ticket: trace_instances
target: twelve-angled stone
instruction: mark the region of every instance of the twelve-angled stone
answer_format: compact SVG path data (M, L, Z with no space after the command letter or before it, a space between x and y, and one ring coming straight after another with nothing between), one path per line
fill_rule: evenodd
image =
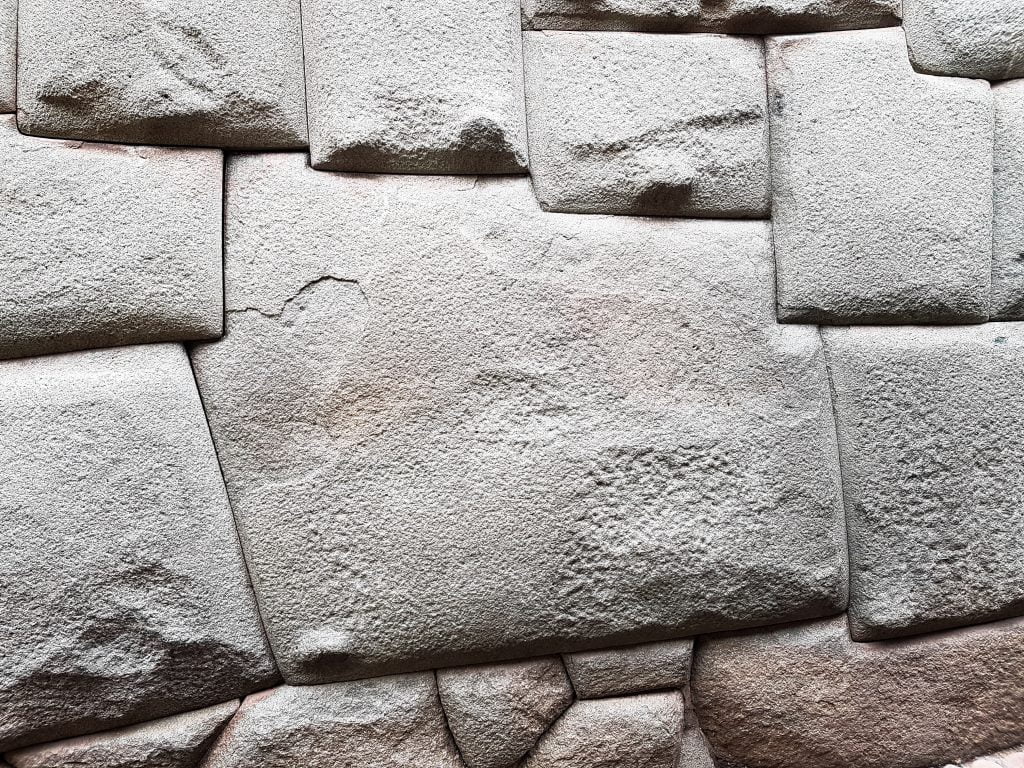
M1024 80L1016 80L995 85L992 90L995 102L994 197L992 288L992 319L1024 319Z

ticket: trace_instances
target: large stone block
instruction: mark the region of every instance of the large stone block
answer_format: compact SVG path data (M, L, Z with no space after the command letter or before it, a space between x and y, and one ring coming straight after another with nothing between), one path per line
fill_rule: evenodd
M0 0L0 113L14 112L16 105L16 58L17 36L17 10L18 0Z
M0 362L0 545L5 553L0 562L0 646L0 751L117 727L222 702L274 682L276 674L259 621L217 461L187 357L179 346L158 344Z
M994 191L992 302L991 312L994 319L1024 319L1024 80L1016 80L995 85L992 90L995 102Z
M650 35L630 33L533 32L525 37L531 171L535 190L544 209L566 212L737 217L768 217L769 209L768 129L763 46L760 39L711 35Z
M432 0L401 0L391 3L353 3L340 0L303 0L303 8L311 161L315 168L350 171L410 173L519 173L527 168L521 34L514 0L465 0L455 3L437 3Z
M835 394L851 556L850 622L855 640L878 639L992 620L1024 613L1024 575L1019 564L1024 547L1024 411L1024 324L1011 323L966 327L863 328L830 330L825 337Z
M4 265L0 296L0 358L129 343L217 337L222 330L221 217L222 158L220 151L143 148L35 139L19 135L12 115L0 119L0 261Z
M1015 620L895 642L855 643L850 640L844 618L840 618L758 632L703 638L697 645L692 686L701 727L710 741L717 765L735 768L922 768L968 758L1024 742L1024 624Z
M40 136L118 142L256 148L298 148L307 144L302 46L298 0L261 0L257 13L247 0L187 0L127 2L84 0L68 3L53 0L21 0L18 48L18 123L23 132Z
M763 222L660 220L541 213L525 178L483 179L322 174L309 169L302 155L267 154L233 158L228 171L227 234L228 334L222 343L198 345L192 354L272 642L288 682L307 683L645 641L833 613L845 607L845 550L834 431L820 339L816 329L775 324L769 225Z
M881 30L770 38L767 48L775 240L778 269L779 317L785 321L837 323L975 322L987 319L991 276L993 107L989 86L983 82L915 75L910 66L901 29Z

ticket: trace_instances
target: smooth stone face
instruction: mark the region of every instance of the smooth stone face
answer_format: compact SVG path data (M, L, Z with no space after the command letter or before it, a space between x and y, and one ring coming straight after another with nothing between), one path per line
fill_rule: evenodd
M481 665L437 670L437 680L442 707L458 748L467 768L507 768L516 764L536 743L539 738L574 700L573 689L562 663L558 657L542 657L502 664Z
M565 655L565 663L577 696L584 699L621 695L670 688L683 689L688 682L693 644L692 638L570 654Z
M0 358L44 354L94 346L217 337L222 329L221 223L222 157L220 151L142 148L37 139L19 135L12 116L0 118L0 261L4 264L0 293Z
M909 64L901 29L772 38L767 43L775 240L780 320L791 322L855 323L978 322L988 317L992 254L992 98L986 82L916 76Z
M6 755L15 768L196 768L220 731L238 709L239 701L231 701L211 707L116 730L83 736L63 741L26 748Z
M1024 613L1024 575L1019 564L1024 546L1024 474L1020 471L1024 460L1024 323L1005 323L968 327L863 328L827 331L825 338L836 398L851 558L851 624L855 640L870 640L983 622Z
M276 655L292 685L623 644L837 612L845 608L845 555L832 416L819 335L814 328L780 327L774 321L768 224L761 222L663 220L545 214L538 210L527 180L321 174L309 169L302 155L240 156L229 167L227 237L228 335L222 343L195 347L193 358Z
M993 236L992 315L994 319L1024 319L1024 79L994 85L992 91L995 101L994 215Z
M692 685L700 725L710 742L717 764L742 768L922 768L946 763L954 755L968 758L1024 742L1024 626L1019 619L896 642L857 643L850 640L844 618L839 618L759 632L704 638L697 645Z
M763 45L759 39L705 35L650 35L630 33L533 32L525 35L531 173L537 195L544 209L566 212L767 218L770 209L767 118Z
M438 3L433 0L405 0L395 3L353 3L342 0L302 0L311 156L314 168L382 173L519 173L527 168L521 32L514 0L463 0L457 3Z
M1024 768L1024 749L1020 748L1016 748L989 755L972 760L963 762L958 765L964 768ZM956 768L952 764L945 768Z
M88 0L66 3L55 0L21 0L18 48L19 127L30 135L117 142L257 148L298 148L307 144L301 31L298 0L261 0L257 13L247 0L175 0L171 3L152 0L131 3Z
M917 70L931 74L1000 80L1024 77L1024 5L1017 0L903 0L905 27L911 60Z
M284 686L248 697L202 763L200 768L336 768L340 766L372 766L376 768L406 768L417 765L432 768L463 768L445 725L432 672L327 685L296 687Z
M17 37L17 12L18 0L0 0L0 112L14 112L16 104L16 59Z
M150 345L0 362L0 546L6 554L0 561L0 642L4 661L0 668L0 751L122 726L218 703L273 683L276 675L260 625L214 451L186 354L177 345Z

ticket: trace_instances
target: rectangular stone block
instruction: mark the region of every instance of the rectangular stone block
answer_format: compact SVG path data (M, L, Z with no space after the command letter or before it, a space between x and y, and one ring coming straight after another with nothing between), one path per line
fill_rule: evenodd
M14 112L16 107L16 58L17 36L17 10L18 0L0 0L0 113Z
M994 320L1024 320L1024 80L1015 80L995 85L992 90L995 102L994 185L993 252L991 313Z

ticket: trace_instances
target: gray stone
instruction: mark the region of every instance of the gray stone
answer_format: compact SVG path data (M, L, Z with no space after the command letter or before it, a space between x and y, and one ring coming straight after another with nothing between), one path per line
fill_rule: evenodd
M0 751L127 725L217 703L273 683L277 676L260 625L210 436L187 357L178 345L150 345L0 362L0 425L0 548L6 553L0 565L0 639Z
M207 708L124 728L27 748L10 753L6 756L16 768L196 768L218 734L238 709L238 701L232 701Z
M302 0L304 27L311 161L317 169L402 173L519 173L527 168L521 32L514 0L465 0L455 3L438 3L433 0L405 0L400 3L353 3L342 0Z
M960 763L963 768L1024 768L1024 748L1018 747ZM955 766L951 765L946 768L955 768Z
M1017 0L903 0L904 24L911 61L917 70L931 74L1000 80L1024 77L1024 4Z
M692 639L682 639L618 648L599 650L566 655L565 663L577 696L584 699L623 695L670 688L683 689L688 683L693 643Z
M437 671L437 680L442 707L460 753L468 768L507 768L518 763L536 743L539 738L573 701L573 688L559 657L542 657L508 663L443 669Z
M649 35L630 33L533 32L525 35L530 159L534 187L542 206L548 210L587 213L745 217L768 217L769 209L768 129L763 45L759 39L710 35Z
M21 0L18 48L18 127L31 135L117 142L257 148L298 148L306 145L306 122L299 3L295 0L261 0L257 13L247 0L188 0L128 2L88 0L66 3L59 0Z
M1024 319L1024 79L997 84L992 90L995 102L994 191L992 302L991 312L994 319Z
M192 356L273 645L288 683L309 683L624 644L828 614L845 608L846 559L833 420L818 330L775 324L769 225L765 222L650 219L541 213L525 179L322 174L308 168L303 155L268 154L233 157L228 169L226 281L229 331L223 342L195 346Z
M340 766L372 766L376 768L463 768L445 725L432 672L409 675L316 686L291 687L284 686L248 697L201 764L202 768L333 768Z
M965 327L865 328L830 330L825 337L834 388L850 542L851 574L850 617L854 639L871 640L988 621L1024 613L1024 575L1019 564L1024 546L1024 417L1024 323L1007 323Z
M16 106L16 58L17 36L17 10L18 0L0 0L0 112L6 113L15 111Z
M49 353L94 346L217 337L222 329L221 225L220 221L222 160L220 151L143 148L35 139L19 135L12 115L0 118L0 261L4 264L0 295L0 358Z
M991 275L992 164L993 108L989 86L983 82L919 76L911 70L901 29L772 38L767 43L775 240L780 320L789 322L862 323L978 322L987 318Z
M698 726L695 723L692 727L688 727L682 732L679 758L676 764L676 768L717 768L711 755L708 743Z
M1012 620L895 642L857 643L850 641L844 619L840 618L760 632L704 638L697 644L692 686L701 727L709 739L717 765L735 768L923 768L1006 748L1024 741L1024 622Z

